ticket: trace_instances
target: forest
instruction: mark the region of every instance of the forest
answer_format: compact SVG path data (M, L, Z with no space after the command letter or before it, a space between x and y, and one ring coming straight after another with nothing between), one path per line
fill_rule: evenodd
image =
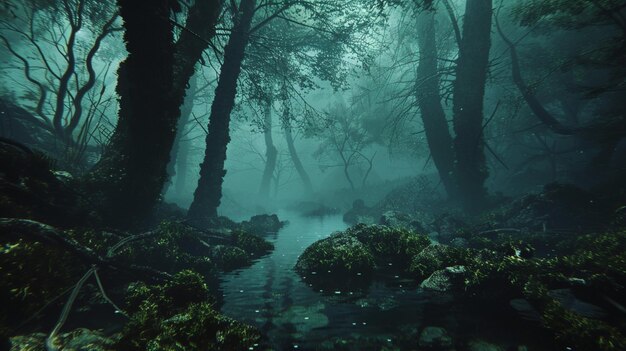
M2 0L0 8L0 351L139 351L281 350L399 351L626 351L626 0Z

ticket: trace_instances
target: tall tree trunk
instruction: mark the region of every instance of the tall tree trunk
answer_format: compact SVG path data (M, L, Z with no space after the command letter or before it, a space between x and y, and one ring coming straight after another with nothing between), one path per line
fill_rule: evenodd
M283 121L283 128L288 149L291 159L298 174L301 179L306 192L309 194L313 194L313 188L312 183L309 176L307 172L304 168L297 152L295 146L291 127L288 120Z
M188 212L189 218L199 218L216 217L218 208L221 200L223 179L226 173L224 169L227 146L230 140L229 129L230 115L233 107L236 94L237 82L249 37L249 32L256 5L256 0L242 0L235 23L224 51L224 57L213 102L211 108L210 119L208 128L209 132L206 138L206 147L204 159L200 167L200 176L197 187L194 193L194 198Z
M420 110L425 132L431 155L443 184L449 197L455 197L455 186L453 177L454 165L454 156L453 143L445 113L441 104L439 73L438 74L437 50L435 33L435 11L431 8L425 8L418 16L418 40L420 55L419 65L417 71L416 97Z
M484 95L489 59L492 10L492 0L467 0L463 29L463 35L459 50L459 55L454 86L453 109L453 119L455 135L454 146L456 157L456 180L459 187L459 197L466 210L474 212L480 210L485 203L486 191L484 183L488 176L488 172L484 152L483 127L483 115Z
M272 133L272 102L270 98L266 103L264 114L264 138L266 149L266 154L265 165L260 186L259 193L262 199L267 200L269 199L271 181L276 167L278 152L273 142Z
M188 30L183 31L177 43L173 44L172 24L168 20L170 13L170 0L143 1L133 0L118 0L126 31L124 37L129 54L126 60L119 65L117 91L120 97L119 119L110 143L100 161L82 181L88 193L94 194L96 210L112 225L128 226L145 218L158 200L167 177L167 167L186 86L197 62L208 45L208 40L215 34L215 24L220 13L221 1L196 1L189 11L187 23Z
M189 81L189 86L187 90L181 110L181 114L178 123L177 131L173 146L172 147L170 153L170 158L167 169L168 180L164 186L162 193L165 194L172 183L172 180L177 173L176 172L179 161L184 163L187 160L179 159L179 155L188 151L184 150L188 144L180 140L184 137L185 127L189 121L193 108L193 102L195 95L197 77L194 74ZM180 173L176 179L177 179L181 176Z

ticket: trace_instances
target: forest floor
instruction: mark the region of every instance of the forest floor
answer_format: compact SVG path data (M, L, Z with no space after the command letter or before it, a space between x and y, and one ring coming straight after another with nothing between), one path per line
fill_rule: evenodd
M1 299L0 336L4 347L13 350L234 350L274 349L260 330L220 314L219 274L248 266L275 248L265 237L284 226L276 216L260 215L239 224L223 217L200 226L190 222L175 207L162 205L143 230L122 231L109 228L87 209L84 196L72 188L71 175L53 171L55 165L44 156L16 145L0 143L0 295ZM553 349L594 350L626 350L626 212L623 191L616 188L610 193L594 193L566 184L547 184L542 192L513 199L503 199L479 217L471 217L426 198L418 180L402 186L371 207L358 200L343 218L355 226L314 243L301 255L294 270L316 290L331 292L340 289L365 292L377 280L400 276L412 282L417 290L486 309L511 309L537 326ZM438 326L424 326L404 334L392 345L382 340L345 337L331 340L322 349L353 350L505 350L505 346L487 345L476 340L457 338L450 331ZM337 210L319 207L307 215L319 217Z

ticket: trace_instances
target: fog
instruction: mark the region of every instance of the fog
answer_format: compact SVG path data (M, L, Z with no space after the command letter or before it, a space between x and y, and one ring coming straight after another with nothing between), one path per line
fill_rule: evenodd
M626 206L626 0L4 0L0 5L0 234L0 349L21 350L296 350L520 350L626 351Z

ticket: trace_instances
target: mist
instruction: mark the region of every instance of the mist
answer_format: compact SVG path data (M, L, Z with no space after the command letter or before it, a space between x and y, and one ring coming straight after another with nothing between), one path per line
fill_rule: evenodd
M0 5L0 283L0 341L4 349L203 350L626 350L624 308L626 292L626 141L626 3L622 0L344 0L152 0L7 0Z

